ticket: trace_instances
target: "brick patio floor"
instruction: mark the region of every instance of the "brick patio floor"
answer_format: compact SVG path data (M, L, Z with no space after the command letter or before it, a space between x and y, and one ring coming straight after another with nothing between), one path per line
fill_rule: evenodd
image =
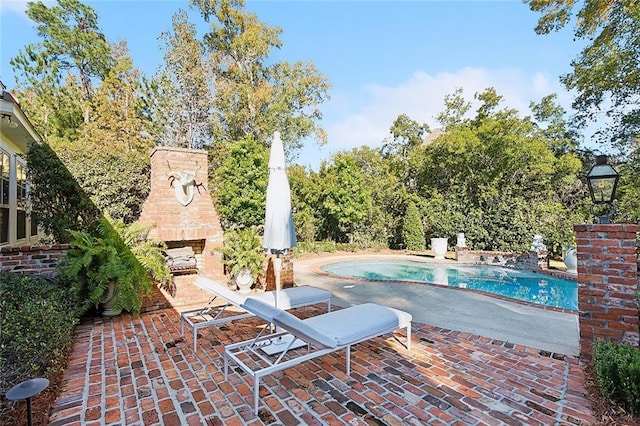
M50 417L50 425L257 425L261 424L306 425L517 425L590 424L595 422L585 393L583 368L576 359L467 334L414 323L411 352L389 334L352 347L352 375L345 376L345 351L339 351L265 378L261 382L259 416L254 416L252 406L252 380L238 370L231 371L228 381L224 381L222 353L225 345L254 337L263 322L256 317L202 330L197 353L193 353L191 337L181 337L179 313L172 308L135 316L123 315L112 318L96 318L77 327L73 350L64 378L63 390ZM304 317L325 312L323 305L295 310L297 314Z

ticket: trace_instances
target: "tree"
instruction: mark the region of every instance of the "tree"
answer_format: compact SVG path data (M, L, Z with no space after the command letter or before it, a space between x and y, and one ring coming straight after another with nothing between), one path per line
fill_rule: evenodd
M558 148L566 144L566 135L558 121L557 128L543 128L528 116L522 118L516 110L498 107L502 97L490 88L474 96L481 101L475 117L463 118L462 112L468 110L461 91L457 91L458 100L442 113L440 117L461 117L455 120L447 120L447 131L426 148L418 181L418 192L425 200L425 220L427 236L453 236L457 232L465 232L476 249L522 250L535 232L543 234L551 246L554 241L559 246L566 241L578 216L582 213L586 194L579 184L577 176L582 167L580 159L571 151L565 152ZM558 111L549 98L542 103L548 111ZM557 117L553 114L539 114L540 118Z
M403 240L407 249L414 251L423 251L426 249L424 229L421 215L415 203L410 200L407 204L406 212L403 220L402 233Z
M225 143L243 139L249 135L256 141L266 141L275 129L282 133L282 139L290 154L294 154L306 137L313 136L321 143L326 142L326 134L318 123L322 116L318 106L327 96L329 85L325 76L319 73L312 63L301 63L275 62L268 59L272 49L280 49L283 43L279 37L283 30L277 27L271 27L259 21L256 15L244 10L244 0L192 0L192 4L198 7L205 21L210 22L210 30L203 39L205 51L210 55L213 91L213 136L216 143Z
M397 171L390 160L382 156L380 149L364 146L357 148L353 148L348 154L353 158L364 178L371 196L371 204L360 207L366 211L364 220L354 226L354 242L361 247L398 247L402 241L400 229L405 208L405 200L407 196L407 191Z
M462 124L464 120L464 117L471 108L471 103L465 100L463 94L463 88L456 88L453 94L446 95L444 100L445 106L445 110L436 116L437 121L440 123L445 131L451 126Z
M299 240L310 243L314 242L319 232L318 226L320 222L318 204L319 195L318 179L314 179L315 173L312 171L307 171L304 166L296 165L288 167L287 172L289 179L293 210L293 215L296 232Z
M578 57L572 61L573 72L560 78L569 90L576 90L578 94L573 103L573 107L578 111L577 121L580 126L592 122L602 110L613 120L610 129L603 130L602 134L622 148L634 150L639 148L633 138L640 133L640 50L640 3L634 0L590 0L583 2L577 2L570 0L525 0L531 10L542 14L535 29L537 34L545 34L562 29L575 14L575 38L590 41Z
M213 178L214 198L217 210L221 217L222 226L225 230L246 228L263 225L265 212L266 198L266 192L269 170L268 166L269 150L261 143L254 140L250 135L246 138L232 143L227 143L227 152L220 166L215 169Z
M328 237L332 238L337 242L353 242L353 235L354 227L363 221L372 201L369 185L353 158L347 154L339 153L332 157L332 162L321 164L318 178L323 182L322 188L321 201L322 216L325 221L325 227Z
M11 62L21 72L27 84L23 91L22 106L45 137L46 145L32 147L27 159L33 185L31 192L34 218L59 242L69 241L69 230L87 231L87 226L101 214L106 214L130 224L136 220L149 189L149 151L155 144L149 136L150 125L143 115L141 80L140 72L133 67L125 42L111 46L98 28L98 18L93 9L74 0L60 0L57 6L48 8L40 2L28 4L28 14L37 24L38 32L43 41L30 45Z
M556 103L557 99L557 94L552 94L542 98L540 102L531 102L530 107L538 124L542 126L546 123L546 127L542 128L542 132L547 140L554 144L550 147L555 154L559 155L575 151L578 147L578 135L576 130L574 130L566 118L566 111L563 107Z
M179 146L195 150L211 144L212 131L210 121L212 102L212 96L208 81L209 65L204 57L204 48L202 42L196 39L195 25L189 23L185 11L180 11L173 16L173 33L165 32L160 36L166 45L165 62L163 71L154 79L156 84L152 104L154 108L153 115L156 127L156 137L160 145Z
M405 114L401 114L396 119L390 129L391 137L386 140L382 149L384 154L390 161L396 173L407 188L413 188L415 181L414 173L416 169L416 164L411 163L412 155L423 143L425 134L429 132L429 126L425 123L421 124L411 119Z
M94 78L103 79L113 64L109 44L99 29L97 15L92 8L81 3L77 0L58 0L58 6L46 7L42 1L28 3L26 12L28 17L37 23L36 28L38 36L42 37L43 41L27 45L24 51L10 61L14 69L24 77L27 87L39 88L39 100L48 105L56 100L46 98L51 92L64 85L68 73L75 73L78 77L84 101L89 102L94 94L94 86L92 82ZM90 121L89 110L86 106L83 110L84 122ZM55 114L55 108L51 108L50 112Z
M92 100L91 105L94 112L92 120L84 124L81 129L81 137L77 149L87 149L118 156L142 154L146 157L155 144L150 135L151 124L143 115L142 93L140 71L134 68L125 43L121 41L119 45L113 47L114 59L114 65L98 88Z
M30 196L33 216L46 233L59 243L69 242L71 238L69 230L89 231L89 227L100 215L100 211L81 187L62 161L49 145L32 143L27 154L27 163L32 189Z

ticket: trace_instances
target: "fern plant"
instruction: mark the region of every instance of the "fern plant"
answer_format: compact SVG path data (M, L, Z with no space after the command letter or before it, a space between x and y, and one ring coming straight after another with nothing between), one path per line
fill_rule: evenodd
M121 220L112 222L107 218L102 218L97 221L95 235L81 231L69 231L72 236L71 248L66 255L61 273L73 281L78 291L84 299L87 309L93 305L97 307L107 292L113 290L112 309L117 314L124 310L136 314L140 311L144 297L150 297L152 286L152 279L157 281L161 287L168 289L173 285L169 269L163 255L165 244L148 239L149 227L138 224L125 225Z

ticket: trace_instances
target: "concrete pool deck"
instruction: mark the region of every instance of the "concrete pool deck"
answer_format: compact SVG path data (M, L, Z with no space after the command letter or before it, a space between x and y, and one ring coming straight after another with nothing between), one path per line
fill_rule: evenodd
M450 330L459 331L534 348L558 354L573 356L579 356L579 334L577 313L557 311L492 297L475 292L435 285L354 280L329 276L319 270L320 265L335 262L365 257L370 258L407 258L406 254L397 256L368 254L348 256L321 256L294 260L294 271L295 280L298 285L311 285L329 290L333 293L332 303L338 306L345 307L366 302L373 302L404 310L411 313L414 321Z

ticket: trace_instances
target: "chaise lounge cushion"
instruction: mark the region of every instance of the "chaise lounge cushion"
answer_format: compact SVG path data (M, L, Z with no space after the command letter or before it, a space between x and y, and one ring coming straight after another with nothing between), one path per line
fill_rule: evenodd
M247 300L247 296L233 290L226 285L210 279L203 277L198 277L194 283L198 287L202 289L213 293L219 296L233 304L239 306Z
M411 349L411 314L392 308L372 303L358 305L312 317L303 320L286 311L276 308L257 299L248 299L242 308L275 324L278 329L275 333L265 335L261 334L253 339L225 346L224 377L228 381L229 357L245 372L251 375L253 382L254 414L258 415L258 407L260 379L264 376L296 366L303 362L340 350L346 350L346 374L350 375L351 346L360 342L405 328L407 341L406 348ZM288 343L272 353L267 350L279 338L287 334L293 335L294 339L282 340ZM300 347L294 344L299 341L308 346L306 351L289 351ZM261 349L274 357L268 358L257 352ZM276 357L275 353L282 353Z
M330 334L325 333L315 329L313 327L306 324L301 320L288 312L274 307L256 299L248 299L243 306L243 308L268 321L279 325L291 332L297 335L306 337L310 341L322 347L329 348L334 348L337 346L336 339Z
M213 294L215 299L226 301L224 305L214 305L210 304L202 308L183 311L181 315L181 328L184 336L185 323L192 327L193 332L194 352L197 348L198 330L205 327L222 324L237 319L245 318L256 314L247 309L243 312L233 311L233 306L242 308L248 299L256 299L264 302L269 305L275 305L275 292L242 294L229 288L227 285L206 277L199 277L193 282L196 286ZM291 309L320 303L327 304L327 310L331 311L331 301L332 293L326 290L311 286L301 286L284 289L279 292L278 305L279 309Z
M389 331L408 326L412 319L411 314L402 311L372 303L367 303L336 311L312 317L302 320L289 313L264 304L258 301L251 301L251 305L247 309L292 333L299 337L307 339L326 348L333 348L337 346L350 345L371 337L376 336Z
M401 327L401 322L399 317L400 313L408 315L411 321L411 315L388 307L370 303L366 303L341 310L331 312L331 316L326 314L305 319L303 322L318 331L332 335L335 339L338 345L347 345L355 343L372 336L376 336L388 330L392 330ZM278 324L279 317L276 317L276 324Z
M277 305L280 307L286 307L285 309L292 306L305 306L317 303L318 298L320 293L324 293L327 299L331 297L331 293L329 291L310 286L301 286L299 287L294 287L279 291L279 297ZM251 295L251 298L258 299L270 305L276 305L275 300L276 291L270 291Z

